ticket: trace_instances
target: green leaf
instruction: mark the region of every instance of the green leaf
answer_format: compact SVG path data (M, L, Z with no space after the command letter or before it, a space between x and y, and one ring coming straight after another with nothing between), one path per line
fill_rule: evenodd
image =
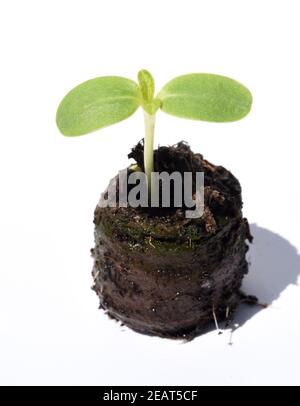
M149 71L148 71L144 69L138 72L138 79L142 96L145 102L151 102L154 96L155 88L154 80L152 76Z
M126 78L114 76L108 76L106 77L101 77L89 80L76 87L67 94L58 107L56 119L58 127L63 134L67 136L76 136L85 134L121 121L129 117L134 113L141 103L141 95L138 85L133 81Z
M211 74L197 73L180 76L167 83L157 97L162 101L161 108L166 113L184 118L214 122L226 122L235 121L240 119L247 115L251 108L252 98L250 91L241 84L234 80L223 76Z
M153 78L149 71L148 71L144 69L138 72L138 80L141 93L142 97L142 101L141 103L143 108L148 114L153 115L154 115L160 106L161 102L157 99L154 99L155 87L155 83Z

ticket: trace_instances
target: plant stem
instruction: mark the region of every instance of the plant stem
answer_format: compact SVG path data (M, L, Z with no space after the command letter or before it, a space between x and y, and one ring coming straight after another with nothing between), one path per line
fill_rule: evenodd
M154 170L153 155L154 134L155 124L155 114L153 115L150 114L145 111L144 112L145 133L144 144L144 163L145 173L147 177L148 183L148 187L149 195L151 192L151 174Z

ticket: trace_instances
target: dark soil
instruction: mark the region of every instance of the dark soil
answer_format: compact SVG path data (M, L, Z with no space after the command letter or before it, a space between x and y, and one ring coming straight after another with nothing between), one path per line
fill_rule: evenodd
M246 297L240 291L242 280L249 268L245 256L248 249L248 242L252 241L247 220L242 217L241 187L237 179L225 168L211 164L199 154L194 154L186 143L181 142L173 147L159 147L154 153L155 171L205 172L205 206L204 215L198 219L186 219L183 209L173 208L169 210L162 208L154 210L128 207L104 208L96 207L94 220L95 226L95 247L92 251L94 259L93 277L95 283L93 288L100 298L100 305L109 315L135 330L142 333L172 338L192 338L207 330L215 315L218 321L232 319L237 306ZM129 155L143 171L143 146L140 142Z

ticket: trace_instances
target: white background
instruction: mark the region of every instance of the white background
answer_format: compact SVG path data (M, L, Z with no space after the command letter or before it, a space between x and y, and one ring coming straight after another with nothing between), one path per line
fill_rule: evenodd
M297 281L300 271L299 197L300 77L299 41L300 35L299 0L251 0L166 0L162 1L128 0L50 0L9 0L0 5L1 70L0 81L0 163L1 185L0 238L0 384L27 385L131 385L277 385L300 384L299 364L300 358L300 289ZM241 308L235 321L241 325L230 338L230 330L219 336L213 331L187 344L143 336L121 327L98 310L98 299L90 289L92 261L88 253L93 244L93 210L109 179L127 164L127 154L132 146L143 137L143 120L141 110L126 121L93 134L72 139L60 135L55 124L55 112L60 99L74 86L95 76L118 75L134 78L140 68L148 68L156 78L157 90L172 77L189 72L210 72L230 76L244 83L253 92L254 102L251 114L242 121L229 124L214 124L183 120L158 113L156 141L162 145L187 140L195 152L201 152L206 158L231 170L243 185L244 212L251 224L256 239L250 253L252 265L244 285L246 292L258 295L261 301L273 304L265 310Z

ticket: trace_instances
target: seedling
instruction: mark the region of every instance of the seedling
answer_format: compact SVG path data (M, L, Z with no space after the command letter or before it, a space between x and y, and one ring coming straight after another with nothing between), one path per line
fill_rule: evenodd
M172 212L161 210L152 215L136 206L116 206L114 210L102 206L100 201L96 208L94 217L95 231L94 266L93 271L94 289L99 297L101 307L112 317L139 332L171 338L191 338L207 330L209 322L214 321L220 334L218 322L228 321L229 309L231 319L244 294L240 292L243 277L248 271L246 254L251 237L247 220L242 217L241 189L238 180L225 167L213 165L199 154L194 154L187 144L181 143L171 147L159 147L156 153L156 169L163 167L166 172L174 168L197 175L200 171L208 182L202 202L206 199L204 216L187 220L179 210ZM241 119L251 110L252 98L250 91L233 79L213 74L197 73L180 76L170 81L156 95L153 77L147 70L140 70L137 82L126 78L114 76L99 77L80 84L68 93L59 105L57 113L57 124L61 132L67 136L83 135L126 119L140 107L144 110L145 133L144 140L144 158L140 153L141 149L139 144L131 151L138 166L145 170L149 193L151 176L154 169L153 150L155 119L158 110L182 118L215 122L229 122ZM151 199L156 194L153 187Z
M251 108L252 98L250 91L241 84L230 78L214 74L198 73L189 74L177 77L166 84L155 97L155 88L153 76L146 70L141 70L138 74L138 83L124 77L112 76L106 76L89 80L76 87L67 94L59 105L56 118L58 127L64 136L76 136L83 135L116 123L129 117L141 106L144 111L145 132L144 143L144 166L148 181L153 171L153 149L155 120L156 112L160 109L164 112L178 117L213 122L227 122L236 121L247 115Z

